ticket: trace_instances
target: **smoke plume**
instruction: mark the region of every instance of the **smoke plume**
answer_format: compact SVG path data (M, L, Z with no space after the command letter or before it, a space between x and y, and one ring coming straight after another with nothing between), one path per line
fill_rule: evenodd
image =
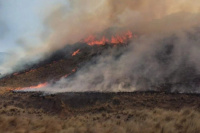
M158 35L148 36L142 36L137 39L133 40L130 45L124 48L118 49L110 49L106 51L102 55L95 58L90 62L80 69L76 74L71 77L66 79L64 78L57 82L44 88L42 88L39 90L52 93L64 92L68 92L91 91L116 92L121 91L156 90L162 85L168 84L173 85L170 89L170 91L187 92L199 92L199 88L196 86L195 79L199 74L199 63L200 59L198 55L200 48L199 41L200 43L199 34L199 29L190 33L182 32L182 33L165 37L159 37Z
M44 24L47 28L44 41L37 47L37 51L33 47L25 54L28 58L36 60L36 61L61 48L68 44L73 44L92 34L96 35L117 33L125 30L129 30L139 35L138 39L133 39L128 47L120 49L114 49L106 51L103 55L94 59L78 71L72 78L59 80L56 84L40 90L44 90L56 92L71 91L120 91L147 90L152 90L153 86L158 86L165 83L177 83L184 81L192 80L199 72L199 61L198 52L200 47L199 42L199 38L200 4L197 0L193 0L189 1L185 0L165 0L161 1L153 0L93 0L95 1L87 0L70 0L68 6L61 5L52 11L45 20ZM186 90L182 88L180 91L198 91L197 89ZM36 59L35 55L40 55ZM173 88L174 92L177 88Z

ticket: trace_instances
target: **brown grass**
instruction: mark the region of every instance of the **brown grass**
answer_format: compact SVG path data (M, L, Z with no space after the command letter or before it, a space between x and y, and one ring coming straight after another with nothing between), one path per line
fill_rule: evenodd
M71 115L67 118L63 119L57 116L49 116L41 111L30 110L25 110L15 107L11 106L7 106L0 109L0 132L5 133L52 133L56 132L63 133L148 133L173 133L177 132L184 133L200 133L200 112L190 109L183 109L179 111L173 111L161 109L157 109L149 110L151 109L135 110L124 110L116 112L108 113L107 112L91 113L90 112L82 114L76 115Z
M0 87L0 95L2 95L9 92L11 89L8 87Z
M72 93L49 95L44 96L39 93L14 93L11 92L0 95L0 133L52 133L56 132L61 133L123 133L177 133L196 133L200 132L200 102L199 95L181 94L171 94L146 92L134 93L104 94L98 93Z

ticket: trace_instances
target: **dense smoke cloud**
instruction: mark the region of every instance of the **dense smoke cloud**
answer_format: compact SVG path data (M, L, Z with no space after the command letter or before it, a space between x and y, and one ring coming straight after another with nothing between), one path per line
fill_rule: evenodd
M98 34L103 33L109 29L112 29L111 33L113 32L117 32L121 30L131 30L134 32L141 34L152 34L156 33L169 34L173 32L177 32L181 30L185 30L198 25L200 18L199 10L200 3L196 0L186 1L188 0L180 0L176 1L170 0L159 1L153 0L117 0L98 0L93 1L87 0L79 1L81 0L71 0L66 2L69 4L56 6L52 8L52 12L49 8L49 15L43 16L45 18L44 25L46 29L44 33L38 33L38 37L40 35L43 41L40 43L35 44L32 42L33 47L26 47L28 42L24 42L24 47L20 51L15 54L15 60L5 64L2 68L5 68L4 73L15 70L20 68L24 65L18 65L22 64L35 62L42 58L46 57L48 54L61 48L67 44L72 44L77 42L91 34Z
M195 75L192 73L198 74L199 70L199 59L198 54L199 48L198 29L200 18L200 3L196 0L187 1L189 0L165 0L161 1L153 0L97 0L93 1L89 0L71 0L68 5L60 5L49 14L44 23L47 27L47 36L43 42L38 47L39 50L31 49L29 51L28 57L31 58L35 55L41 55L35 60L61 48L67 44L72 44L77 42L91 34L100 34L104 33L109 29L111 33L129 30L140 35L138 39L132 40L126 51L122 50L111 51L114 54L106 54L103 56L96 58L95 64L89 63L75 74L76 75L71 79L63 79L57 83L53 87L49 87L48 91L103 91L128 91L142 89L151 89L152 86L166 82L175 83L179 82L181 80L188 80L184 77ZM117 53L121 55L117 60L115 56ZM194 72L185 72L185 70L190 70L191 67ZM181 74L184 72L189 75Z
M159 35L141 36L137 39L132 40L129 46L118 49L119 48L110 49L100 56L97 57L83 67L73 76L69 78L65 79L64 78L59 81L44 88L38 90L51 93L68 92L91 91L116 92L121 91L152 90L156 90L160 89L166 91L191 92L199 92L198 82L196 83L195 81L198 76L200 72L199 66L200 58L198 54L200 49L200 32L198 27L194 30L189 32L182 32L178 34L173 34L169 36L161 37ZM164 90L165 85L172 85L168 90Z
M53 33L50 38L51 42L57 43L61 45L68 43L74 43L91 34L96 34L101 33L110 28L114 29L113 32L124 30L130 30L141 35L138 39L132 41L127 50L115 51L114 54L106 54L103 56L96 58L95 64L89 63L84 67L79 70L73 78L59 80L59 82L50 87L44 88L44 90L52 92L79 91L120 91L147 90L145 89L151 90L154 86L166 83L177 83L189 80L199 73L199 59L198 54L199 46L198 31L193 31L198 24L200 18L199 9L199 2L194 0L192 1L180 0L176 1L170 0L161 1L151 0L143 0L139 1L133 0L125 0L121 1L112 0L90 1L86 0L82 1L76 0L70 1L70 8L66 13L64 7L60 8L50 16L47 22L49 26L53 29ZM121 54L120 58L116 59L115 56L116 53ZM48 48L52 46L49 42ZM194 90L186 90L189 92ZM175 91L178 88L174 88Z
M48 49L51 46L54 51L55 47L66 45L68 43L73 44L87 36L91 34L98 34L110 28L114 28L126 30L126 29L143 34L150 33L162 33L178 31L191 28L199 23L200 17L199 10L200 3L194 0L190 1L180 0L176 1L170 0L159 1L153 0L117 0L102 0L98 1L82 0L84 1L76 0L72 0L68 9L62 6L52 13L48 18L46 22L48 26L52 29L52 33L46 43Z

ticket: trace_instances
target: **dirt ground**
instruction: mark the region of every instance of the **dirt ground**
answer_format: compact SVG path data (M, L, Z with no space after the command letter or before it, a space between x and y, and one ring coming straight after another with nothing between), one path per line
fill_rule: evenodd
M5 133L58 133L124 133L148 133L146 132L155 133L153 132L162 133L172 133L176 132L185 133L183 132L192 133L200 133L200 95L196 94L175 94L160 92L145 92L123 93L65 93L52 95L48 95L40 93L24 93L8 92L0 95L0 132Z

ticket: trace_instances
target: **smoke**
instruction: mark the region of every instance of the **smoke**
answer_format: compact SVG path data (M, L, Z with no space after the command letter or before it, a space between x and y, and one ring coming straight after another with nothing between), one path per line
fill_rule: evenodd
M37 47L31 48L24 55L35 62L40 59L45 57L49 54L63 47L68 44L73 44L92 34L102 34L109 30L113 33L119 32L125 30L130 30L140 35L138 39L132 41L128 47L122 50L113 50L109 51L102 56L95 59L95 62L89 63L78 71L73 78L63 79L48 89L48 91L54 91L56 92L63 91L128 91L146 89L152 90L152 86L159 85L165 82L176 83L182 80L187 80L187 76L195 77L193 73L198 74L199 70L199 59L198 55L199 47L198 30L200 16L200 3L196 0L187 1L189 0L164 0L160 1L154 0L97 0L93 1L89 0L70 0L68 5L61 5L52 11L45 19L44 24L47 28L42 37L45 36L44 41ZM183 72L186 70L190 71L192 68L193 72ZM6 65L9 66L13 66L13 62L12 65Z
M63 45L75 43L91 34L97 34L101 33L110 28L115 29L114 32L117 30L131 30L138 33L142 34L163 33L170 33L172 32L189 29L197 25L200 19L199 9L200 3L194 0L190 1L182 0L175 1L171 0L158 1L154 0L139 0L141 1L133 0L104 0L96 1L82 0L84 1L77 0L73 0L69 2L70 4L69 8L62 6L56 10L47 18L46 23L52 30L52 33L47 40L47 48L55 50L58 47L62 47Z
M118 32L121 30L131 30L139 34L153 34L155 33L170 34L173 32L177 32L181 30L186 30L197 25L200 19L199 10L200 3L196 0L186 1L188 0L180 0L176 1L170 0L159 1L153 0L116 0L98 0L93 1L87 0L79 1L81 0L71 0L66 2L69 4L61 4L49 9L47 14L42 16L43 17L45 30L37 35L43 41L39 42L21 41L20 44L23 42L24 45L21 45L19 51L15 51L13 55L15 55L15 60L9 59L11 60L1 67L5 68L4 73L11 72L17 69L22 69L23 64L28 64L37 62L44 58L51 53L63 47L68 44L73 44L88 36L88 35L95 34L103 33L109 29L112 29L111 32Z
M106 51L100 56L96 57L91 61L78 70L73 76L66 79L64 78L59 81L48 86L40 89L36 89L36 91L42 91L50 93L69 92L83 92L87 91L114 92L124 91L128 92L132 91L151 90L175 91L182 92L188 92L192 93L199 92L199 83L195 80L199 81L200 67L200 58L198 54L200 49L200 29L196 27L193 31L187 32L181 32L178 34L173 34L169 36L161 36L157 34L151 35L146 36L146 35L141 36L137 39L133 39L131 43L127 47L113 48ZM32 89L28 91L35 91Z

